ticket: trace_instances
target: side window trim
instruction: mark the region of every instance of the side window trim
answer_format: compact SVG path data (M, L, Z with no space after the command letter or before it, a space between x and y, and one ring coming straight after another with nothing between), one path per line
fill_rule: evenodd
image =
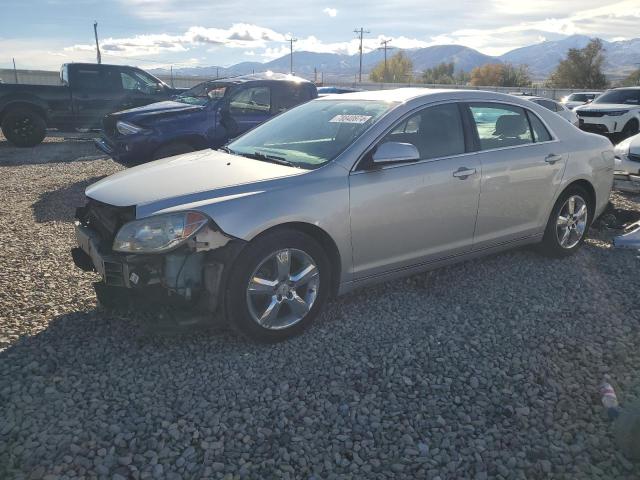
M438 102L419 106L404 114L401 118L396 121L373 141L364 151L359 157L352 168L349 174L364 173L370 171L368 164L368 158L380 141L384 138L404 122L406 122L417 113L427 108L450 104L463 104L466 102L459 100L444 100ZM440 161L446 159L467 155L471 153L476 153L472 150L467 150L464 116L461 116L460 120L462 125L465 142L465 152L444 156L418 160L410 162L402 162L384 166L380 168L384 169L415 165L430 162Z

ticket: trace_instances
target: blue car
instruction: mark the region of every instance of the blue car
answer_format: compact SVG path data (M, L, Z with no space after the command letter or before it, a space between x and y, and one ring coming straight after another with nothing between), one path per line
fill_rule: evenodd
M232 139L274 116L286 110L317 97L317 89L313 83L298 77L283 74L265 73L204 82L180 94L173 99L111 114L104 117L102 137L96 140L96 146L120 163L135 164L207 148L219 148Z

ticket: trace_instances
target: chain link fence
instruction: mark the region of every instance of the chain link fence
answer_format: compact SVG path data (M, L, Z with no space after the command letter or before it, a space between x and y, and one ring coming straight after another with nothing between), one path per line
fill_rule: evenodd
M570 93L584 91L579 89L555 89L542 86L522 87L500 87L490 86L476 87L465 85L443 85L416 83L409 82L405 83L398 83L352 82L345 81L343 77L333 77L328 75L317 76L318 81L324 80L323 85L340 86L368 90L392 89L397 88L411 87L457 89L465 89L486 90L507 93L525 93L559 100ZM60 77L58 72L37 70L24 70L0 69L0 79L4 83L17 83L24 84L51 85L60 85ZM156 75L164 82L176 88L189 88L203 81L212 79L213 77L165 75Z

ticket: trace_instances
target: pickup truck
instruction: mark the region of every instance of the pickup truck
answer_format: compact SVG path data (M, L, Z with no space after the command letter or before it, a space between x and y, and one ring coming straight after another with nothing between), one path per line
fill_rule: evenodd
M168 99L182 91L170 87L157 78L136 67L99 64L70 63L62 66L60 76L62 86L55 86L16 84L0 84L0 125L7 140L18 147L31 147L37 145L44 139L47 128L55 128L62 131L71 131L79 128L94 129L100 128L103 117L109 113Z
M173 98L174 99L107 115L103 122L102 138L96 140L96 146L122 164L135 164L207 148L219 148L232 139L278 114L318 96L316 86L311 82L296 76L268 72L260 74L247 75L203 82Z

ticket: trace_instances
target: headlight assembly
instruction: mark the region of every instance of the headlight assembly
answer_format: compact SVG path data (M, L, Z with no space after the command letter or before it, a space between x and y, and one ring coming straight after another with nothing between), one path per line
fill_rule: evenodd
M120 134L125 135L129 135L139 133L146 131L145 129L134 124L123 121L118 121L116 124L116 128Z
M127 223L118 231L113 244L113 250L126 253L161 253L172 249L180 245L204 226L208 221L208 217L198 212L184 212L180 213L153 216Z
M606 115L611 116L620 116L625 114L628 113L628 110L621 110L619 111L612 111L606 112Z

